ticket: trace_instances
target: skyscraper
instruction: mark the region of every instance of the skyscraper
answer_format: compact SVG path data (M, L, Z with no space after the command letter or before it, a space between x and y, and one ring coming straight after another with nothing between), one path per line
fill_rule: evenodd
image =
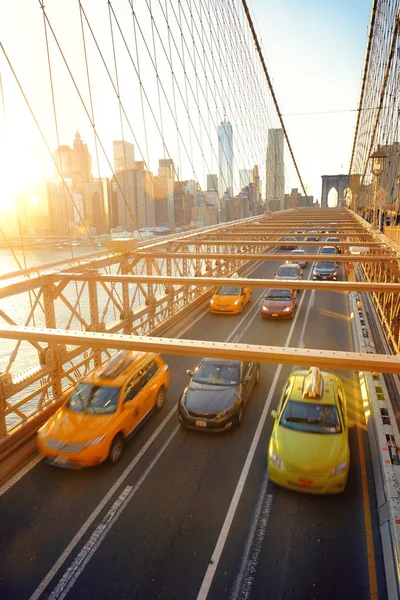
M77 131L74 139L73 148L65 145L58 148L53 156L56 162L55 173L55 181L59 181L63 178L72 180L72 188L77 191L83 196L84 184L92 181L92 159L88 149L87 144L83 142L78 131Z
M226 191L228 197L233 198L233 133L231 124L225 120L219 125L218 130L219 160L219 197L222 199Z
M266 199L268 209L281 210L284 208L284 135L282 129L268 129L268 146L266 160Z
M246 187L251 183L253 182L253 171L250 169L240 169L239 172L239 189L241 190Z
M124 170L131 169L135 167L135 153L133 144L124 140L113 140L113 153L114 173L118 173Z

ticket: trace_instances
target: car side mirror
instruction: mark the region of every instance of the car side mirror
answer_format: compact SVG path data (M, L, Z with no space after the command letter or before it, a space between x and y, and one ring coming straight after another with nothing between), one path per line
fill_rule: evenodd
M276 410L271 410L271 414L270 412L272 418L275 420L278 418L278 414Z
M193 370L187 369L186 372L186 374L190 376L191 377L192 377L194 373Z
M276 276L276 272L275 273L274 271L273 276Z
M349 418L347 418L347 426L348 428L352 428L355 427L356 423L357 422L353 419Z

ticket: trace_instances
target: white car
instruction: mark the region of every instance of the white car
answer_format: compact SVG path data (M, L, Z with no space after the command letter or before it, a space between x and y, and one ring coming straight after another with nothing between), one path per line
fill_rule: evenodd
M306 253L304 249L300 248L293 249L290 254L294 258L290 261L286 261L289 262L295 263L297 264L302 268L306 267L308 263L304 258L302 258Z

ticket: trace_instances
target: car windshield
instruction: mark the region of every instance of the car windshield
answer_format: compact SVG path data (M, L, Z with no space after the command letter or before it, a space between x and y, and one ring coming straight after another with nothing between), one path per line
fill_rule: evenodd
M332 242L340 242L339 238L335 237L331 237L327 239L327 241Z
M334 434L341 433L341 427L336 406L327 404L292 401L288 400L280 421L280 425L286 428L312 433L325 434Z
M332 247L324 247L321 249L321 253L336 253L336 249Z
M301 255L305 254L305 251L303 250L292 250L291 253L293 255Z
M232 286L222 286L218 288L216 293L217 295L221 295L236 296L240 294L240 287Z
M200 364L193 377L193 382L211 385L229 386L238 385L240 376L239 365L232 363L226 363L206 361Z
M297 277L298 275L298 269L294 267L280 267L277 272L277 276L282 277Z
M283 241L295 241L295 238L291 236L287 236L289 237L285 237L284 236Z
M282 289L269 289L266 295L266 299L271 299L290 300L291 296L291 294L290 290Z
M335 263L333 262L327 262L321 261L316 264L316 268L319 269L335 269Z
M72 411L93 414L108 414L116 412L120 388L105 386L95 386L91 384L81 383L73 391L67 403L67 408Z

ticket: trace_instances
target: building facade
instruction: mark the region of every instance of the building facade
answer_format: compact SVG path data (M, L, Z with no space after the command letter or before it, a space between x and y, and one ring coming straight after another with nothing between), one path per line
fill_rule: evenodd
M267 208L271 210L282 210L284 206L284 190L285 186L284 171L284 135L282 129L268 129L268 146L266 158L266 194Z
M113 161L114 173L116 174L122 171L132 169L135 167L135 150L133 144L124 140L113 140Z
M226 119L218 126L219 172L219 197L223 198L226 193L231 199L233 196L233 134L232 126Z

